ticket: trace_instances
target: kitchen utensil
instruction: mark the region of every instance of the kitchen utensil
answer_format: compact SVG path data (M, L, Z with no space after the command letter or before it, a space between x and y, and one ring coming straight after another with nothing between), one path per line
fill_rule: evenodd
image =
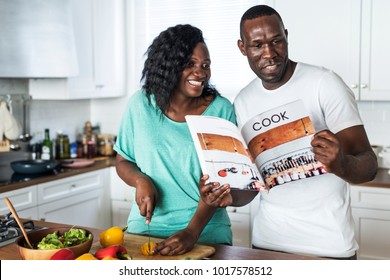
M20 161L14 161L10 163L13 170L18 173L27 174L33 174L44 173L49 172L55 169L59 164L59 162L54 160L22 160Z
M62 249L52 249L48 250L34 249L28 248L24 246L25 241L25 237L21 236L16 240L16 245L18 252L22 259L27 260L49 260L55 253ZM27 234L32 244L36 244L40 242L47 234L51 234L58 230L59 235L63 235L64 232L69 231L72 227L51 227L39 230L32 232L28 232ZM91 239L88 240L78 245L67 247L73 252L76 257L88 252L91 248L93 241L93 235L89 230L85 229L87 235L91 234ZM82 229L79 227L73 227L74 228Z
M6 203L14 217L22 232L25 239L25 240L31 249L33 248L33 247L30 242L26 232L21 221L20 221L19 217L10 200L6 196L5 201Z
M148 225L148 246L149 252L151 252L150 243L151 242L150 235L150 223L146 224Z
M27 133L23 134L19 136L19 140L23 142L28 142L33 138L32 135L31 135Z
M105 134L103 135L98 135L98 151L99 155L106 156L110 156L114 154L114 150L113 147L115 143L115 135Z
M22 147L18 144L10 144L9 146L11 150L16 151L20 150L21 148Z
M87 167L93 165L95 162L95 160L89 159L73 159L71 160L67 160L61 163L61 166L69 168L78 168Z
M123 245L127 250L128 254L132 256L133 260L176 260L191 259L195 259L199 260L211 256L215 251L215 247L205 245L195 244L192 250L186 253L181 255L171 256L165 256L156 254L151 256L146 256L141 253L140 249L142 245L149 241L149 237L145 235L139 235L126 233L124 237L124 241ZM92 246L90 252L93 253L102 248L99 242L95 242ZM159 243L165 240L160 238L151 237L151 242Z

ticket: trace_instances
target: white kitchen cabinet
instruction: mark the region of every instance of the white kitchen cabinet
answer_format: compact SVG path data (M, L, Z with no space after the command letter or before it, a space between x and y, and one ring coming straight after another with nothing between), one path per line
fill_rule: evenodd
M87 192L48 203L43 204L38 206L38 211L39 219L44 221L61 223L66 224L106 229L106 225L99 214L101 192L100 188L92 191Z
M127 225L127 221L134 199L134 192L133 188L127 185L117 174L115 167L110 167L110 187L111 203L112 221L112 225L115 226L123 227Z
M382 0L347 0L343 1L331 0L314 1L306 0L298 0L292 1L274 0L269 2L281 15L288 30L289 50L289 55L292 60L321 65L334 71L342 77L346 84L350 86L354 93L356 98L360 100L390 100L390 80L387 76L387 66L390 62L390 56L386 54L390 46L390 38L382 35L387 33L387 27L390 23L388 12L390 8L390 2Z
M4 198L8 197L18 214L19 218L36 219L37 217L37 186L31 186L29 187L23 188L7 192L0 193L0 215L7 215L10 211L4 199Z
M128 217L131 210L131 209L133 202L129 201L112 200L111 202L112 220L112 226L118 226L122 228L124 228L127 224Z
M55 222L93 227L98 228L108 228L111 224L109 190L108 191L109 175L109 170L107 168L99 170L69 177L38 185L38 211L39 219L51 222Z
M29 79L29 93L33 99L45 99L49 100L62 99L85 99L115 97L125 95L125 0L71 0L73 23L77 55L78 59L79 75L65 79Z
M19 217L24 219L31 220L38 220L38 207L32 207L23 210L17 211Z
M251 246L251 239L250 208L250 204L240 207L233 207L231 206L226 209L228 213L231 222L231 226L233 234L233 246L245 247L250 248Z
M39 184L37 188L38 190L38 204L41 205L50 202L61 200L68 197L73 197L77 195L82 193L101 189L103 186L105 178L104 177L104 172L100 170L97 171L89 172L57 180L45 183Z
M352 213L355 223L355 229L357 241L359 245L358 259L390 259L390 243L389 239L390 233L390 189L388 188L357 186L351 186L351 195Z

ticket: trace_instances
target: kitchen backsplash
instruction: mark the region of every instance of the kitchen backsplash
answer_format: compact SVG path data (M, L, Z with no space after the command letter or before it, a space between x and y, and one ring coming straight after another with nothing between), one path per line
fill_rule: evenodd
M365 126L365 128L371 144L374 145L386 146L390 146L390 140L389 136L390 128L390 101L358 101L358 107Z
M48 127L51 131L51 137L54 138L57 130L61 130L65 133L69 135L70 141L75 140L77 133L81 132L86 121L91 120L93 125L99 125L102 133L117 134L122 114L129 97L125 96L121 98L96 100L43 101L34 99L31 103L30 114L30 129L32 134L38 134L36 138L43 137L43 130ZM359 101L358 105L371 145L390 146L390 138L388 137L390 130L390 101ZM0 79L0 94L17 93L22 93L27 91L27 87L20 81L13 79Z
M45 128L49 128L51 139L56 138L57 131L61 130L63 134L67 134L71 142L75 141L77 134L83 132L85 122L91 119L90 101L88 100L44 101L41 100L37 101L31 101L30 114L30 127L31 133L34 137L32 142L43 140L43 132Z

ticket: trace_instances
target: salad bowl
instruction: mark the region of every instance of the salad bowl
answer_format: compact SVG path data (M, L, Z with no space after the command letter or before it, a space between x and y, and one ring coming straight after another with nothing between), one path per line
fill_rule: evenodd
M24 237L21 236L15 241L18 252L21 258L25 260L49 260L58 251L63 248L53 248L55 247L64 246L72 251L76 258L84 253L88 253L91 248L93 241L93 234L88 230L77 227L52 227L26 233L34 249L29 248ZM48 242L41 242L49 233L54 240ZM72 231L69 233L71 229L76 230L81 230L85 231L85 235L80 232ZM55 240L55 236L59 236L58 241ZM41 241L40 249L37 246ZM51 234L58 232L54 236ZM63 246L59 244L63 242Z

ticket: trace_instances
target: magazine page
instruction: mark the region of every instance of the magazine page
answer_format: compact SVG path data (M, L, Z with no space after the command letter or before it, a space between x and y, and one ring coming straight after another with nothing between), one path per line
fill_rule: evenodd
M315 160L310 143L315 131L311 121L302 101L298 100L270 110L256 116L247 122L243 127L241 131L243 137L248 144L248 148L255 161L255 163L266 185L269 189L277 185L283 185L293 181L305 179L314 176L318 176L326 173L321 163Z
M209 116L197 116L188 115L186 118L198 155L203 174L209 174L209 182L218 182L222 185L226 183L230 184L231 188L260 190L264 185L258 171L253 159L249 153L248 148L237 127L231 122L221 118Z

